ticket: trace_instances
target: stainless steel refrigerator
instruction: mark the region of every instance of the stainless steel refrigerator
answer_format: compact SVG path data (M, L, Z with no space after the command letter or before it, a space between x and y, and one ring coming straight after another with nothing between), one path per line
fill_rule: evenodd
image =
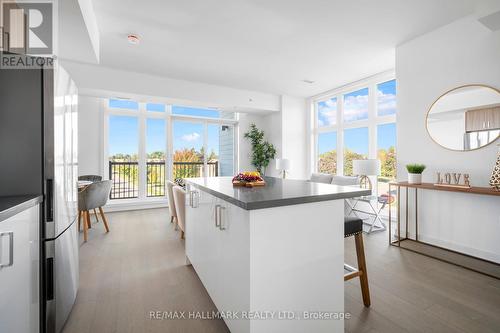
M75 301L79 282L78 258L77 201L78 146L77 139L77 89L67 72L56 63L53 68L36 68L0 69L0 109L2 122L10 126L0 126L0 134L2 153L0 167L0 195L9 196L31 194L43 194L43 200L40 218L40 289L40 332L60 332L69 315Z
M45 325L48 333L61 331L70 313L76 298L79 280L79 267L77 217L77 194L78 154L77 132L78 124L77 114L78 99L76 86L67 73L62 67L56 65L54 70L46 71L44 78L44 85L47 93L52 89L54 98L48 98L45 102L44 109L44 177L45 205L44 228L45 232L44 241L45 273L46 294Z

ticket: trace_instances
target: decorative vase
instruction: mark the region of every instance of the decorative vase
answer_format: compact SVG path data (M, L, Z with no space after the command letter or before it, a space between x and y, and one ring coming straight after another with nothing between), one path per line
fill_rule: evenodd
M489 184L493 187L498 191L500 191L500 144L499 146L499 150L498 152L496 164L492 172L492 173Z
M421 184L422 182L422 174L408 173L408 183L411 184Z

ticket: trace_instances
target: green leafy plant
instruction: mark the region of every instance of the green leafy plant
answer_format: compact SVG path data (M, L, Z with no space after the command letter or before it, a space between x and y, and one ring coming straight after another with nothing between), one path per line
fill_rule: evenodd
M414 174L422 174L426 167L425 165L421 164L407 164L406 167L408 172Z
M258 172L264 174L265 169L269 164L271 160L275 158L276 154L276 150L274 146L269 142L264 140L264 132L258 129L255 124L251 124L250 131L244 134L244 137L250 140L252 148L252 163L256 168Z

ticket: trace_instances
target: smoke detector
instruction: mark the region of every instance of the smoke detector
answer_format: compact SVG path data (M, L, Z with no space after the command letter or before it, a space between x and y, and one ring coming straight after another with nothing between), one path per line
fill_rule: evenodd
M129 34L127 37L128 42L133 45L136 45L140 43L140 39L138 35L134 34Z

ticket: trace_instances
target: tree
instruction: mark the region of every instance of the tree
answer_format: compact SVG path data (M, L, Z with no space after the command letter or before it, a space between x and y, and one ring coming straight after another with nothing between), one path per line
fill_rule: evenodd
M250 131L244 134L244 137L250 140L252 148L252 163L256 168L259 173L264 173L265 169L269 164L271 159L274 159L276 154L276 150L274 146L270 143L268 141L264 141L264 132L258 129L255 124L251 124Z
M203 162L202 156L201 152L197 152L194 148L188 149L189 148L185 148L181 150L175 150L173 158L174 162Z
M332 174L336 174L337 172L337 154L336 150L333 150L329 151L319 155L318 168L319 172Z
M210 153L207 158L208 163L209 162L212 161L217 161L218 159L218 157L214 150L212 149Z
M156 151L151 153L147 156L149 160L160 160L164 161L165 159L165 153L161 151Z
M355 160L366 159L367 157L366 155L360 154L352 151L348 149L344 149L344 175L348 176L352 176L353 174L353 165L352 161Z
M386 177L391 179L395 178L396 174L396 153L395 148L396 147L392 146L387 149L388 150L383 149L379 149L378 154L378 158L381 162L381 175L382 177Z

